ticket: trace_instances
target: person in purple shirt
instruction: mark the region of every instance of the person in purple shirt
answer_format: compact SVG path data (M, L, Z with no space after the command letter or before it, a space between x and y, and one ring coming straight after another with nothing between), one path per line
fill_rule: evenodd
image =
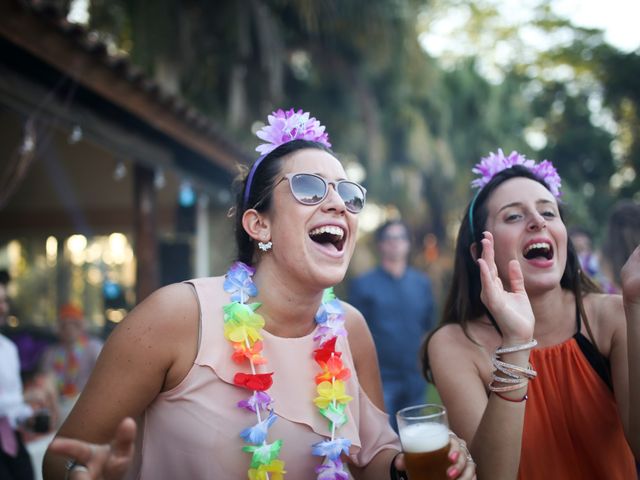
M410 249L410 238L408 226L400 220L391 220L379 227L375 236L380 262L378 266L351 281L349 289L349 302L363 314L372 333L377 351L383 383L385 405L393 427L397 429L394 416L398 410L407 406L424 403L426 396L426 384L419 368L419 352L422 339L434 325L434 299L429 276L408 265Z

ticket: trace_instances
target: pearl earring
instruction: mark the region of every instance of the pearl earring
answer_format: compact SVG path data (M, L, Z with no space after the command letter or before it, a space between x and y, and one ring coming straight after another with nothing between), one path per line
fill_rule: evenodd
M258 244L259 249L265 252L266 252L272 248L272 244L273 245L271 241L269 241L265 243L260 241Z

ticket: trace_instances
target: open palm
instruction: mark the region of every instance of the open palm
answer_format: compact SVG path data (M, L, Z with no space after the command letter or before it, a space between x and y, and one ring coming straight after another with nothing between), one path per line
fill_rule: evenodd
M511 292L505 289L502 281L499 277L494 255L494 241L491 232L484 232L484 237L482 241L482 256L478 260L482 286L481 299L498 324L504 338L512 339L525 342L532 339L535 322L533 312L524 285L523 275L518 261L514 259L509 262L508 270Z

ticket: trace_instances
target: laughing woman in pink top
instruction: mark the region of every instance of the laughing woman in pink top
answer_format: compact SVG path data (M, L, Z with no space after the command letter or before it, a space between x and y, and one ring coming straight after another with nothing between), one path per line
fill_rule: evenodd
M141 303L111 335L87 386L64 425L50 447L45 462L45 478L96 479L140 478L145 479L251 479L310 478L346 480L349 472L357 479L395 478L404 463L398 453L399 443L384 411L377 358L366 323L359 311L335 298L329 288L343 280L355 245L358 213L364 208L365 189L346 179L345 170L331 151L324 128L307 113L275 111L258 136L269 143L257 147L261 155L243 180L236 205L236 238L238 258L224 277L199 279L163 288ZM473 479L475 468L464 448L455 438L451 443L448 478Z

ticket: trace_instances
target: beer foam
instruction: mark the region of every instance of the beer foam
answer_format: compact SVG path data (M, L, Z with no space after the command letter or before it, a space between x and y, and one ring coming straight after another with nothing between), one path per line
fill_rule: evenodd
M447 426L436 423L426 423L422 424L415 424L404 426L399 430L403 451L410 453L431 452L445 447L449 442L449 431Z

